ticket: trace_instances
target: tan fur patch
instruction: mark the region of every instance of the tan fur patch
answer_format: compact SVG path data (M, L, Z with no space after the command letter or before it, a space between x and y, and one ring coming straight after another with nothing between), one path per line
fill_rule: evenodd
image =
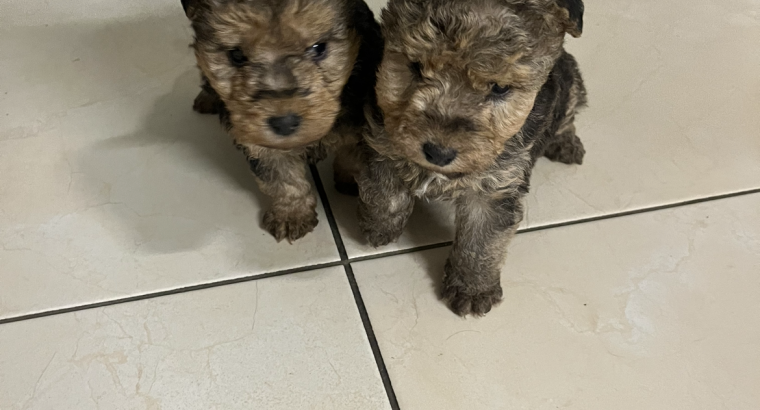
M289 0L277 7L264 5L253 7L246 3L229 2L214 12L208 20L208 36L199 36L195 46L199 66L228 109L233 127L231 132L239 143L252 144L281 149L290 149L316 142L328 133L340 111L340 95L353 69L359 47L357 33L345 26L338 10L329 2L305 2ZM268 124L269 118L293 114L302 117L300 128L292 135L282 137L271 130ZM238 48L248 61L238 68L231 63L228 52ZM312 45L326 43L326 56L318 61L314 58Z
M492 1L477 2L448 2L445 13L434 5L416 7L414 12L394 8L395 2L383 13L387 50L378 74L378 104L384 114L387 140L379 144L372 142L375 149L383 155L410 160L429 170L448 175L470 174L485 171L503 150L504 144L520 130L531 111L536 96L561 50L564 30L552 25L552 35L548 35L546 18L555 18L553 14L517 15L518 11ZM426 144L434 144L457 154L453 162L444 166L434 165L427 160L422 148ZM501 98L494 98L490 91L494 85L511 87L509 93ZM455 123L469 122L472 126L461 128L446 126L447 121ZM418 66L420 74L412 73Z

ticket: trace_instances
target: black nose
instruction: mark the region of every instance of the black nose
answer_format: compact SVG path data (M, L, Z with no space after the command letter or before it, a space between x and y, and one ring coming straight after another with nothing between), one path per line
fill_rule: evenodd
M302 118L299 116L293 113L282 116L275 117L271 117L267 120L272 130L277 134L281 136L288 136L296 132L301 122Z
M425 143L422 148L425 155L427 161L435 165L443 167L453 162L457 155L457 151L452 149L445 148L431 143Z

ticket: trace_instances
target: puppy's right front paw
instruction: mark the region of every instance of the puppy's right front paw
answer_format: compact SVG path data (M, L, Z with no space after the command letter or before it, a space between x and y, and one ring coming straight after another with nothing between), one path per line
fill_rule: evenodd
M408 215L412 212L389 215L378 212L374 209L367 207L364 203L360 201L358 211L359 226L364 236L371 245L376 248L394 242L402 235Z
M372 246L376 248L382 246L384 246L392 242L394 242L401 236L401 232L390 231L381 229L375 229L374 227L369 229L363 227L362 230L365 237Z
M316 211L307 212L300 214L289 214L281 215L273 210L269 210L264 214L263 223L265 229L279 242L285 239L290 243L301 238L314 230L318 223L318 219Z

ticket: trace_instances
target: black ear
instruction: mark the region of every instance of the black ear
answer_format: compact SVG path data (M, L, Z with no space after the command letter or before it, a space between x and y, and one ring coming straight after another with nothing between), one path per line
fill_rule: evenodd
M566 31L574 37L580 37L583 30L583 23L584 5L582 0L557 0L558 5L567 11Z
M187 16L187 14L190 3L191 0L181 0L181 3L184 10Z

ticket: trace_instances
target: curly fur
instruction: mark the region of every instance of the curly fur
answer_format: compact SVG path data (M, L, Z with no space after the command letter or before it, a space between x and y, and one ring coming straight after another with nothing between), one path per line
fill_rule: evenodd
M456 237L445 268L443 297L457 314L485 315L501 298L500 271L508 244L523 217L522 198L528 191L531 171L537 158L544 155L555 161L580 164L585 152L573 125L576 112L586 103L585 91L576 60L563 49L564 34L581 35L583 6L581 0L476 0L465 2L453 0L391 0L381 19L386 40L386 52L378 74L377 106L369 105L363 155L367 164L359 179L360 202L359 207L360 228L373 246L383 245L398 239L413 209L415 197L451 200L456 203ZM426 144L435 144L456 157L448 164L432 164L426 152ZM494 84L511 87L507 95L493 95Z
M365 100L374 93L377 67L382 56L383 42L380 29L366 3L359 0L181 0L195 33L194 49L202 76L202 89L194 101L194 109L201 113L218 113L222 122L234 139L236 145L249 159L252 171L262 191L273 198L272 208L264 215L264 226L276 239L293 241L312 231L317 224L316 199L306 174L306 164L323 159L328 153L345 145L355 145L365 121L362 108ZM271 118L296 113L302 120L293 135L283 136L276 133L269 122ZM357 168L351 162L355 156L349 153L338 158L338 171L349 172ZM326 43L324 56L316 58L312 45ZM245 57L244 63L235 63L229 55L233 49ZM350 184L354 177L341 174L335 176L341 185Z

